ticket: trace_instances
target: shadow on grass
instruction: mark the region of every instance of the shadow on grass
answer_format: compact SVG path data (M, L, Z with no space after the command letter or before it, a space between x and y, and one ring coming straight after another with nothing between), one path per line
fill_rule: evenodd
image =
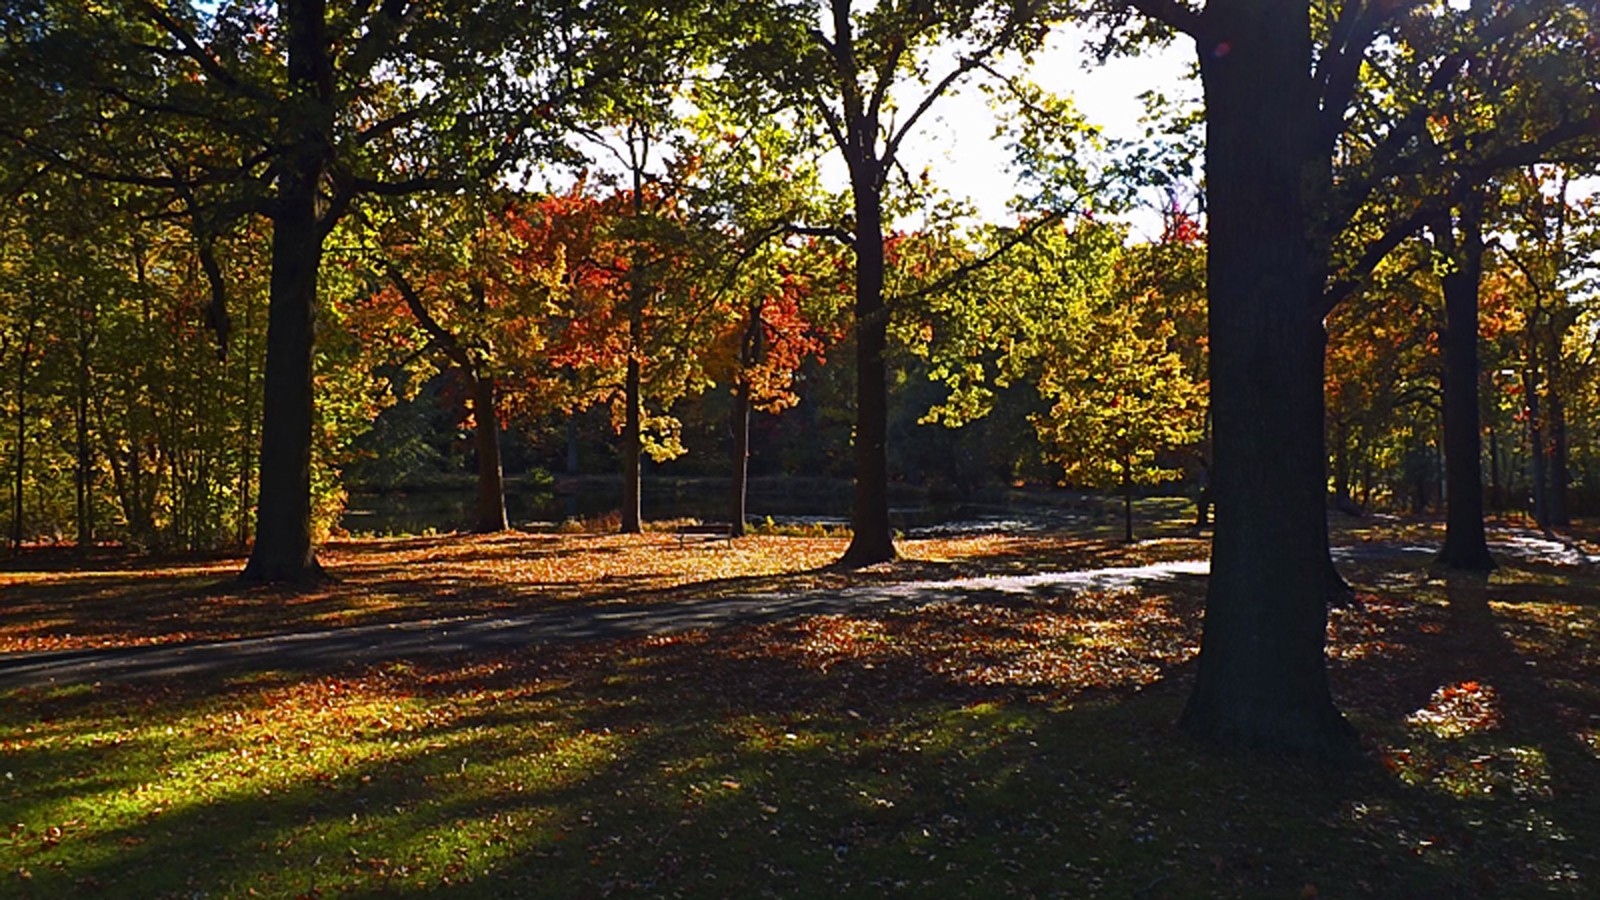
M1438 584L1414 597L1374 593L1335 621L1335 644L1370 651L1336 658L1336 679L1383 765L1337 774L1199 747L1173 732L1198 631L1199 585L1180 582L1134 591L981 595L962 601L819 615L750 627L397 663L311 680L274 673L173 684L12 693L0 721L8 780L0 793L22 828L0 845L0 894L59 897L98 887L119 896L263 895L640 896L1310 896L1488 897L1594 893L1600 825L1585 806L1597 767L1567 728L1600 712L1594 692L1567 694L1566 681L1594 684L1594 658L1550 659L1557 618L1522 632L1474 585ZM1494 684L1499 716L1464 716L1468 731L1445 737L1417 716L1443 685Z
M180 643L332 630L356 625L379 626L442 618L509 616L581 602L655 605L750 594L821 589L1087 568L1204 555L1203 545L1193 541L1160 541L1130 547L1065 535L908 542L914 552L936 555L845 574L827 568L832 542L752 539L737 551L675 546L671 539L597 545L554 536L511 533L483 538L460 536L342 543L329 555L335 582L302 591L238 585L231 563L190 564L140 572L83 571L6 584L7 605L0 613L0 647L38 651L76 651L99 647ZM792 545L822 558L811 563L781 559ZM738 574L740 566L753 566L767 574Z

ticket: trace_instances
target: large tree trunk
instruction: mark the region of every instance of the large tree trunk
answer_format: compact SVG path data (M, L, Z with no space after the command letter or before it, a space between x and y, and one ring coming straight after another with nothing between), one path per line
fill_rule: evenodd
M475 447L477 459L478 489L475 529L476 533L494 533L506 530L508 526L505 502L499 428L496 404L496 382L490 375L479 375L472 379L473 393L472 412L475 424Z
M1210 231L1208 266L1216 524L1198 677L1180 725L1205 739L1327 757L1353 754L1356 735L1332 702L1325 666L1328 554L1326 537L1323 375L1324 332L1310 290L1314 284L1306 193L1328 174L1316 164L1308 11L1270 0L1212 0L1207 9L1209 39L1198 44L1207 105L1207 170Z
M323 0L297 0L283 4L288 35L288 81L291 92L306 98L294 121L283 123L292 141L276 167L278 189L274 212L260 463L260 483L255 544L241 578L254 582L300 582L316 580L323 575L312 548L310 474L313 413L313 353L315 307L324 233L316 211L320 184L330 146L331 116L327 111L328 67L325 51Z
M876 161L852 161L852 182L857 225L855 237L856 275L855 319L856 331L856 419L854 450L856 480L852 518L852 539L839 564L848 567L862 567L896 558L888 512L887 427L888 410L886 357L888 315L883 296L885 277L881 199Z
M1487 571L1496 567L1487 546L1483 522L1484 516L1479 405L1478 305L1484 247L1481 198L1474 198L1462 209L1459 220L1460 237L1442 234L1436 239L1454 245L1455 268L1442 278L1447 324L1441 337L1443 355L1443 417L1446 496L1446 537L1437 561L1458 570ZM1440 228L1451 229L1457 227L1445 221Z

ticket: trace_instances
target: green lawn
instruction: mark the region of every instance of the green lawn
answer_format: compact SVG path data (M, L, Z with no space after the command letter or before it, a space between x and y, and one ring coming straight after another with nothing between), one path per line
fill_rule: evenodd
M1330 655L1336 694L1367 738L1369 765L1338 771L1195 745L1173 729L1192 670L1202 588L1197 580L1111 593L1033 593L647 639L535 649L500 657L398 663L308 677L268 672L157 685L106 685L4 692L0 738L0 897L609 896L1514 897L1600 893L1600 586L1592 567L1513 562L1485 583L1439 577L1411 559L1347 567L1361 591L1356 606L1334 612Z

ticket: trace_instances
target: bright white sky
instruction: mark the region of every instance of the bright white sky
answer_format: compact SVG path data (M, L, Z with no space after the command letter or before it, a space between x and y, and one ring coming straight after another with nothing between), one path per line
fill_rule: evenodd
M1135 138L1143 135L1141 93L1156 88L1172 97L1198 96L1198 85L1183 82L1193 59L1192 46L1183 38L1137 58L1112 59L1102 66L1085 67L1084 30L1062 27L1053 32L1030 73L1031 80L1054 95L1071 96L1085 117L1114 137ZM1005 204L1018 192L1014 177L1007 171L1011 158L1003 140L994 138L995 118L987 106L988 96L971 86L939 101L923 121L923 134L911 136L901 150L906 170L916 173L929 164L934 181L955 196L972 200L982 217L995 222L1011 218ZM1148 225L1135 219L1135 229L1144 230Z
M1026 77L1054 95L1072 97L1079 111L1109 136L1132 139L1143 136L1141 93L1156 88L1171 98L1198 97L1198 85L1184 81L1193 60L1192 45L1183 38L1138 57L1113 59L1102 66L1084 65L1090 59L1083 49L1089 31L1077 26L1057 26ZM956 198L971 201L981 219L1000 223L1014 218L1006 205L1019 191L1010 169L1011 156L1004 138L995 138L997 119L988 106L990 96L977 89L975 79L939 99L900 149L900 162L906 171L915 174L927 167L934 182ZM831 188L847 192L848 179L838 150L830 146L822 158L823 181ZM1160 232L1160 216L1153 210L1129 216L1136 236L1155 238ZM545 188L568 181L570 172L547 169L525 175ZM914 106L923 96L908 89L899 99L904 106ZM610 169L615 163L602 154L591 158L599 168ZM996 67L1009 72L1019 72L1021 64L1013 58ZM953 63L931 65L932 77L942 77Z

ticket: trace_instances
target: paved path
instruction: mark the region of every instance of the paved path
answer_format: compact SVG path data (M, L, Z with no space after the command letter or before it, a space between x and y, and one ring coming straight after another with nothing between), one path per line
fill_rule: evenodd
M827 590L720 597L644 605L621 602L565 605L521 616L435 619L223 641L87 650L0 654L0 689L99 682L197 677L237 671L324 671L351 664L369 664L388 659L508 650L554 642L633 637L846 612L880 604L902 608L999 594L1050 595L1206 574L1205 562L1179 562L1153 565L1019 576L909 582Z

